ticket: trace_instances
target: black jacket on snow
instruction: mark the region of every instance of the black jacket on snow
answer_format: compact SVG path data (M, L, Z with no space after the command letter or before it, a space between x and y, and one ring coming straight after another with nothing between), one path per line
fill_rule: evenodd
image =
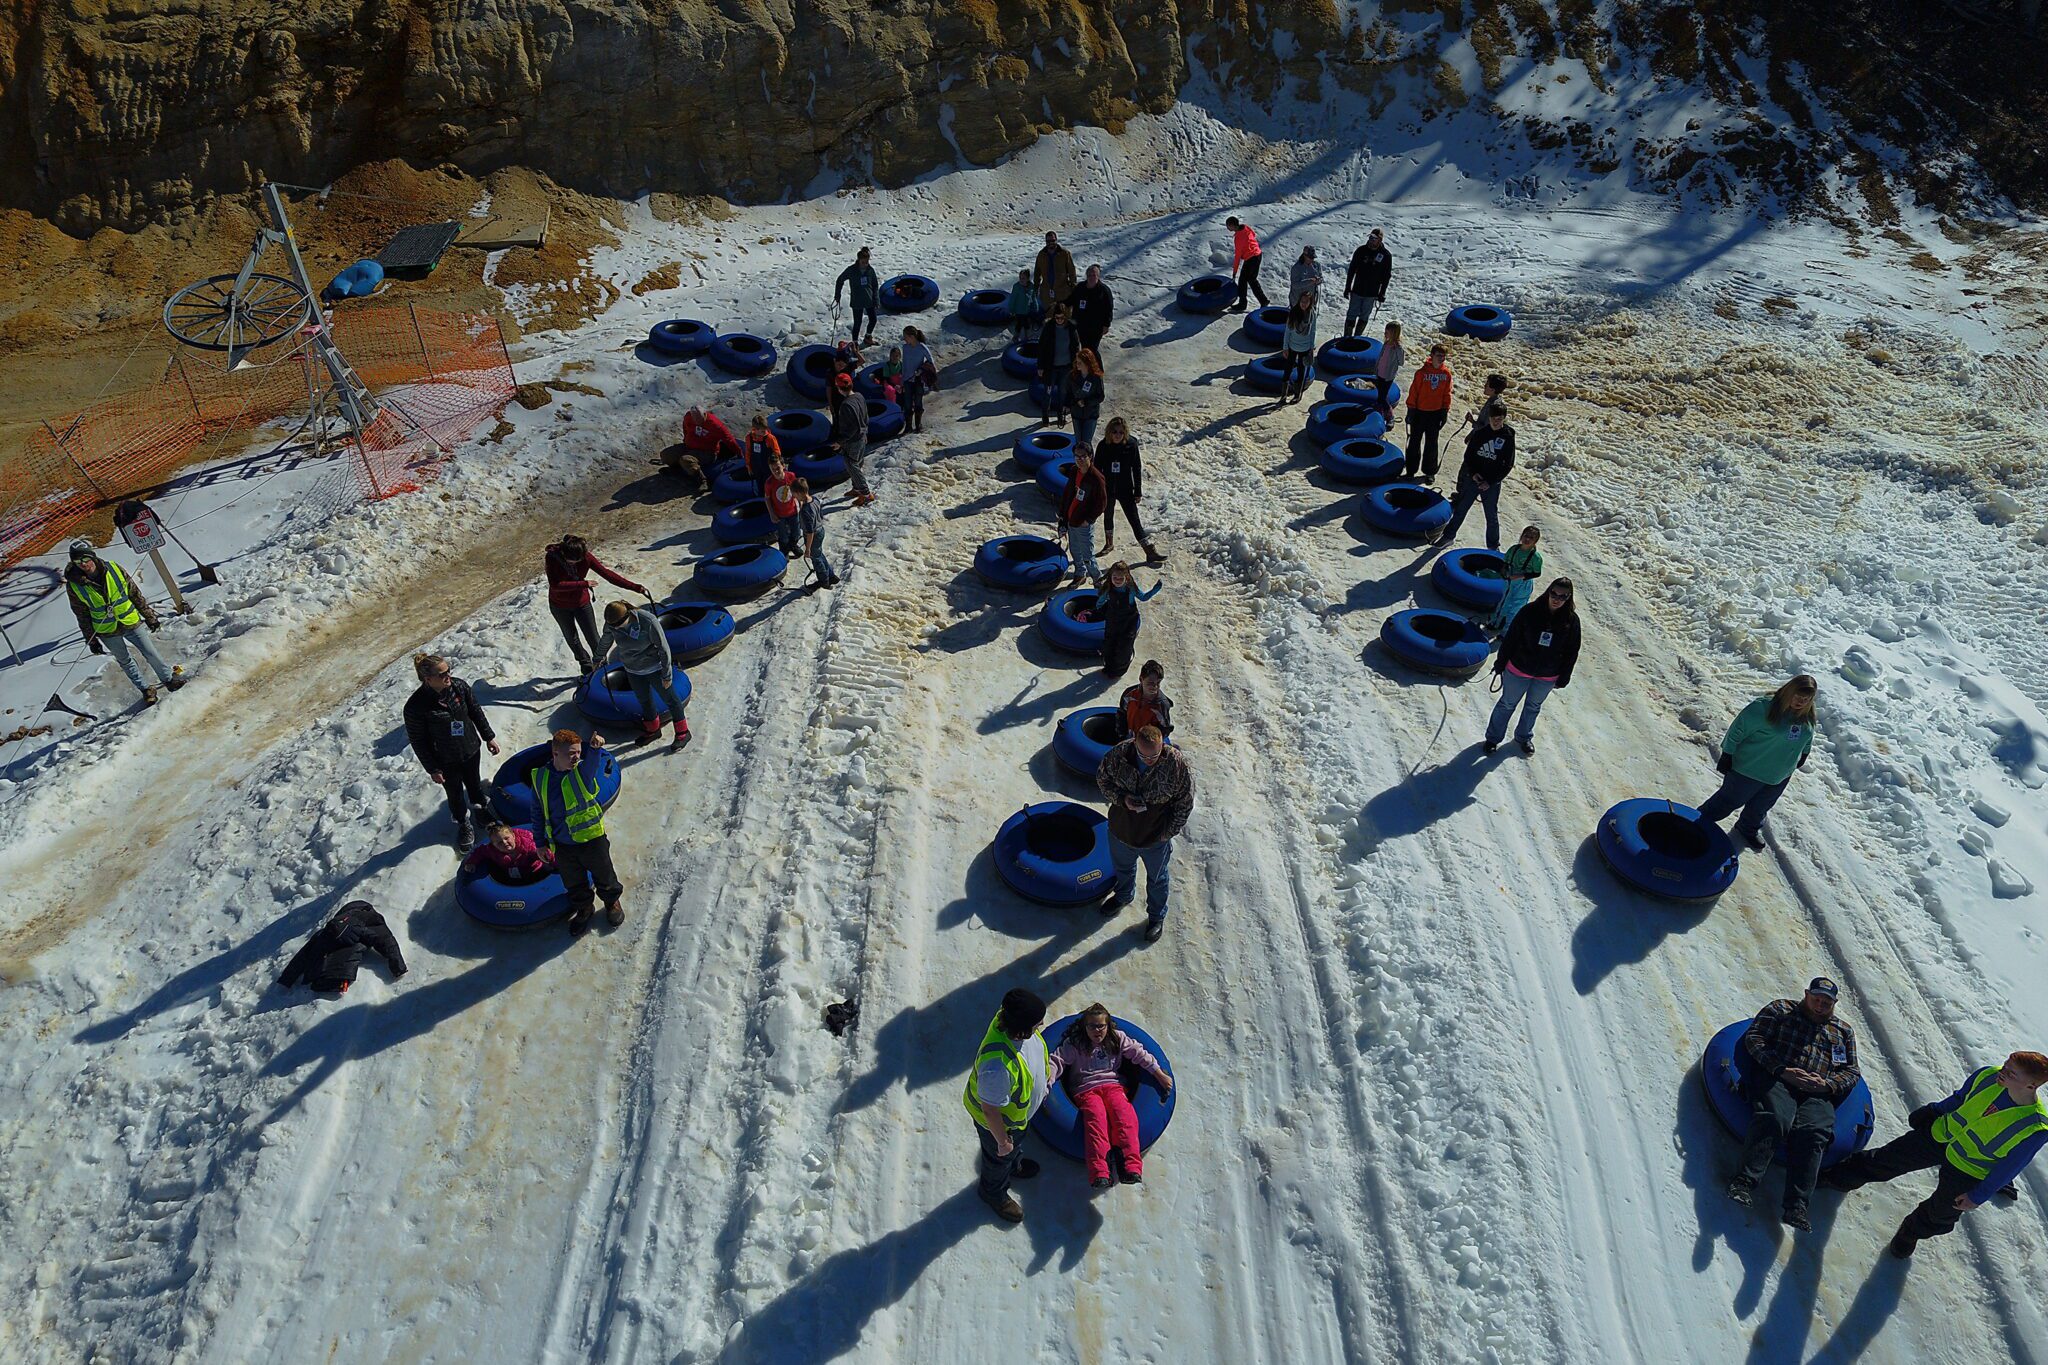
M1362 293L1382 302L1391 276L1392 256L1383 246L1376 250L1368 244L1362 244L1355 252L1348 269L1345 290L1346 294Z
M1064 381L1067 406L1086 418L1098 413L1104 400L1104 385L1102 379L1093 375L1085 375L1078 371L1070 371Z
M1104 441L1095 447L1095 461L1097 468L1102 471L1112 498L1128 493L1134 498L1142 496L1142 467L1138 444L1133 439L1119 442Z
M347 903L297 951L278 980L281 987L290 988L303 981L316 991L344 991L354 982L366 950L381 955L394 978L405 976L407 969L398 944L382 916L367 902L359 900Z
M1511 425L1504 423L1497 431L1488 425L1475 427L1466 440L1464 460L1460 470L1459 478L1484 478L1490 484L1500 484L1512 469L1515 461L1515 432Z
M1084 282L1074 290L1069 301L1072 320L1078 330L1100 336L1107 331L1113 317L1114 304L1111 292L1106 283L1090 286Z
M403 716L407 737L415 754L429 773L440 771L445 763L477 755L485 741L495 741L495 733L468 683L452 678L447 689L438 693L423 681L403 706Z
M1071 366L1075 355L1080 348L1077 332L1071 322L1063 325L1048 320L1040 330L1037 343L1037 365L1042 375L1063 376ZM1064 359L1058 358L1056 342L1063 338L1066 352Z
M1579 653L1581 641L1580 623L1575 610L1553 611L1546 596L1538 596L1515 615L1497 656L1493 672L1502 674L1510 664L1523 674L1537 678L1554 677L1559 690L1568 685Z

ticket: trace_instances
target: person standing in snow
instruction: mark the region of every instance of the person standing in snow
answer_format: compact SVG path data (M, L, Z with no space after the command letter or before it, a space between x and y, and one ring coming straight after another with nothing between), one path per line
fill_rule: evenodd
M279 986L289 990L303 981L314 992L346 993L354 983L366 952L376 952L384 961L394 980L404 977L408 971L398 943L381 914L366 900L354 900L345 904L297 950L278 979Z
M1816 723L1817 680L1802 673L1783 684L1773 695L1754 700L1737 717L1725 734L1717 767L1723 775L1722 787L1699 808L1702 818L1717 824L1738 807L1742 809L1735 832L1752 850L1763 850L1762 825L1796 769L1804 767L1810 754Z
M1365 243L1354 252L1347 274L1344 293L1349 302L1343 336L1364 336L1376 305L1384 303L1392 267L1392 257L1385 247L1381 230L1373 229Z
M1104 917L1113 917L1135 899L1137 864L1144 863L1147 877L1145 940L1154 943L1161 937L1169 904L1171 842L1183 829L1194 805L1191 771L1179 749L1167 746L1157 725L1149 725L1111 748L1097 768L1097 786L1108 803L1108 832L1116 881L1100 907Z
M1305 293L1311 295L1315 306L1319 306L1320 294L1324 281L1323 271L1317 260L1315 248L1311 245L1304 245L1298 258L1290 270L1289 298L1298 299Z
M1385 325L1382 349L1375 363L1374 380L1377 392L1375 404L1390 425L1393 416L1388 396L1394 383L1405 364L1405 352L1401 344L1402 326L1397 322L1390 322Z
M1888 1245L1890 1256L1909 1259L1922 1239L1949 1234L1967 1212L2001 1194L2016 1197L2014 1182L2048 1141L2048 1112L2038 1094L2048 1079L2048 1057L2036 1050L2012 1052L2000 1068L1979 1068L1947 1099L1920 1107L1908 1116L1908 1131L1880 1148L1854 1154L1821 1176L1821 1185L1845 1192L1921 1170L1939 1168L1934 1192L1907 1214Z
M1093 447L1100 411L1105 397L1105 385L1100 361L1095 352L1084 345L1076 352L1073 364L1064 378L1064 401L1073 418L1076 447Z
M1467 428L1483 428L1486 424L1491 410L1497 408L1505 415L1504 393L1509 384L1506 377L1497 373L1488 375L1484 385L1484 393L1479 407L1467 413L1462 422L1460 430Z
M910 432L922 432L925 394L938 386L935 358L920 328L907 325L902 332L903 385L899 402L903 409Z
M771 460L764 488L764 494L778 546L787 559L794 561L801 545L801 529L799 521L799 508L794 490L796 478L779 453Z
M1439 468L1439 435L1446 423L1452 395L1453 375L1447 364L1447 347L1439 343L1432 346L1428 360L1413 375L1406 398L1406 421L1409 433L1405 451L1404 478L1413 479L1420 473L1423 483L1434 484Z
M1120 742L1148 725L1155 725L1164 737L1170 737L1173 729L1171 718L1173 702L1163 691L1164 667L1158 660L1149 660L1141 668L1140 682L1126 689L1119 699L1115 721L1116 737Z
M849 501L856 507L870 504L876 499L868 484L865 471L868 437L869 418L865 398L854 391L851 376L836 376L831 391L831 438L824 449L838 452L845 459L850 481Z
M527 778L536 795L541 834L565 882L570 909L568 929L578 936L590 926L598 898L604 900L608 923L615 927L624 922L623 887L614 868L597 788L604 740L593 732L587 745L576 731L564 728L553 732L548 763L532 769Z
M1059 1075L1059 1065L1050 1055L1039 1029L1047 1012L1045 1001L1029 989L1018 987L1005 992L999 1011L985 1032L963 1092L963 1104L976 1123L979 1146L977 1194L1004 1222L1021 1223L1024 1211L1010 1190L1012 1181L1033 1179L1041 1170L1038 1162L1021 1154L1020 1139Z
M1128 671L1141 621L1140 604L1157 595L1164 584L1158 582L1148 591L1138 590L1128 564L1118 561L1112 565L1106 577L1100 585L1091 616L1105 625L1103 674L1110 679L1120 678Z
M756 413L741 449L747 474L753 481L757 497L765 498L767 484L772 466L781 459L780 442L769 429L767 413Z
M1014 341L1021 341L1034 333L1042 319L1037 288L1033 283L1031 270L1021 269L1017 281L1012 287L1006 305Z
M1148 564L1157 565L1163 558L1146 534L1138 515L1137 506L1143 491L1142 465L1138 445L1130 435L1125 420L1118 416L1109 422L1103 442L1094 449L1096 466L1102 471L1113 506L1105 508L1102 552L1106 554L1113 548L1115 506L1120 506L1132 533L1146 553Z
M662 724L656 703L659 699L673 723L673 738L669 753L680 752L692 739L683 704L674 685L673 655L660 620L650 608L635 608L623 600L610 602L605 611L606 629L599 642L598 663L600 672L615 656L623 668L641 712L642 744L660 738Z
M1229 311L1244 312L1247 307L1247 293L1256 298L1261 307L1268 306L1270 301L1259 284L1262 250L1253 228L1235 216L1226 219L1226 226L1232 233L1232 272L1237 282L1235 299Z
M1066 247L1060 244L1055 233L1048 230L1045 236L1045 244L1034 260L1032 279L1038 294L1041 313L1050 314L1056 305L1067 305L1076 289L1077 277L1074 259Z
M879 277L870 262L870 248L863 247L858 250L855 263L842 272L836 281L833 301L835 313L843 294L849 294L852 313L851 337L856 344L873 345L875 340L874 329L878 316L880 289ZM866 319L866 336L863 342L861 324L864 315Z
M1490 635L1497 634L1510 626L1515 616L1528 602L1533 589L1533 581L1542 573L1544 560L1537 547L1540 541L1540 529L1532 525L1524 528L1517 544L1505 553L1502 571L1505 587L1502 600L1481 627Z
M570 646L582 673L587 675L594 668L593 652L597 647L599 635L588 574L594 572L611 584L648 597L646 588L604 566L589 549L583 537L571 534L546 547L544 558L550 613ZM579 639L579 630L589 646Z
M70 543L69 561L63 577L70 605L90 653L100 655L112 648L118 665L141 695L143 707L156 705L158 687L145 684L138 659L147 662L161 686L175 692L185 684L159 652L152 638L161 622L133 577L110 560L101 560L91 543L82 539Z
M1071 322L1068 307L1061 302L1050 307L1048 320L1039 333L1037 347L1037 378L1045 400L1041 415L1041 421L1055 425L1064 425L1066 417L1066 391L1064 382L1080 349L1077 331Z
M1125 1067L1144 1074L1162 1094L1171 1095L1175 1084L1148 1049L1116 1029L1109 1009L1096 1002L1081 1013L1066 1030L1055 1053L1062 1085L1077 1108L1083 1146L1083 1160L1093 1189L1101 1190L1118 1183L1142 1183L1143 1160L1137 1117L1122 1080Z
M1515 458L1515 431L1507 422L1504 408L1495 404L1487 406L1487 424L1474 430L1467 439L1464 458L1453 492L1451 518L1434 542L1440 545L1452 542L1475 500L1483 503L1486 519L1488 548L1498 551L1500 542L1498 502L1502 483L1513 467Z
M1517 612L1497 655L1493 669L1502 690L1488 722L1482 751L1491 755L1505 739L1509 722L1519 705L1522 711L1515 738L1523 755L1534 755L1533 730L1538 713L1552 691L1567 688L1580 650L1581 633L1570 579L1555 579L1543 598Z
M413 658L419 685L403 706L404 726L411 749L433 782L443 787L451 816L456 826L456 852L464 855L474 846L488 817L489 796L479 768L484 747L495 757L500 751L493 728L468 683L454 676L446 658L417 652Z
M1101 343L1112 322L1114 309L1113 295L1103 279L1103 268L1098 264L1088 267L1084 281L1075 290L1071 300L1073 317L1081 348L1096 352L1099 360Z
M1078 584L1085 579L1099 581L1101 575L1094 553L1094 521L1107 510L1108 498L1107 484L1088 447L1076 445L1074 467L1056 504L1056 522L1059 536L1066 541L1067 554L1073 565L1073 580Z
M801 539L803 553L807 555L819 588L828 589L836 587L841 580L824 554L823 511L813 499L808 480L796 479L792 485L797 505L796 522Z
M1313 357L1316 341L1317 319L1316 295L1309 290L1297 294L1288 314L1283 340L1284 367L1278 404L1296 403L1300 401L1313 368Z
M1752 1105L1752 1119L1740 1168L1727 1187L1728 1197L1739 1205L1750 1205L1756 1185L1769 1170L1781 1141L1788 1149L1781 1220L1798 1231L1810 1230L1809 1204L1823 1155L1834 1138L1837 1105L1852 1091L1859 1077L1853 1028L1835 1016L1839 990L1833 979L1815 976L1800 1001L1780 999L1762 1008L1741 1040L1744 1054L1739 1067L1743 1098Z

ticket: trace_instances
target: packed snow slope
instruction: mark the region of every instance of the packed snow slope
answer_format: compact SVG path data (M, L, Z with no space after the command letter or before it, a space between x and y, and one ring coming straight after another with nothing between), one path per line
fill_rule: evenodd
M26 1361L943 1361L985 1356L1062 1361L2044 1361L2045 1173L1902 1266L1881 1250L1918 1184L1818 1199L1816 1230L1796 1237L1721 1195L1736 1152L1702 1101L1696 1059L1712 1031L1824 971L1841 979L1885 1137L1973 1067L2046 1040L2043 619L2043 368L1951 284L1836 236L1599 193L1568 209L1501 202L1443 161L1407 163L1232 133L1185 106L1126 135L1049 138L1001 168L755 212L689 233L644 214L599 268L631 281L666 259L698 259L706 280L531 343L522 375L583 388L467 449L434 491L318 519L295 508L163 637L194 683L143 713L115 674L66 693L113 719L13 752L0 823L6 992L0 995L0 1279L15 1291L0 1356ZM879 449L876 504L827 518L843 587L746 603L732 648L692 671L695 742L680 758L633 755L611 816L630 916L616 932L492 934L453 906L445 814L402 740L413 649L446 652L515 745L569 719L573 668L542 607L539 546L570 528L664 594L710 546L708 515L650 468L690 399L738 417L793 401L781 376L744 383L657 360L636 343L663 316L696 316L793 344L822 335L829 282L860 244L959 293L1012 279L1048 226L1106 269L1118 299L1107 386L1147 453L1147 515L1169 555L1138 649L1164 662L1198 789L1164 941L1007 894L987 854L998 823L1029 800L1093 796L1051 763L1052 726L1114 688L1041 642L1034 601L990 593L968 571L978 544L1050 518L1008 451L1033 422L991 335L927 314L945 374L925 431ZM1398 255L1388 310L1418 355L1454 303L1503 302L1518 320L1503 344L1452 343L1461 413L1486 371L1507 373L1524 452L1502 507L1578 585L1587 654L1543 717L1536 756L1478 753L1488 692L1407 673L1376 644L1388 613L1435 599L1422 550L1374 536L1298 434L1303 414L1247 392L1236 322L1177 313L1174 288L1223 260L1226 211L1260 226L1277 275L1310 242L1334 272L1373 225ZM974 1143L958 1087L1002 991L1031 984L1066 1012L1099 998L1161 1039L1182 1081L1179 1111L1138 1186L1093 1196L1077 1167L1046 1154L1021 1227L998 1227L972 1197ZM1588 840L1599 812L1623 796L1711 791L1713 740L1740 705L1799 669L1821 677L1822 739L1733 890L1709 909L1643 901L1606 874ZM393 920L413 970L326 1002L272 986L295 942L356 895ZM843 1039L819 1027L822 1006L855 996L862 1018Z

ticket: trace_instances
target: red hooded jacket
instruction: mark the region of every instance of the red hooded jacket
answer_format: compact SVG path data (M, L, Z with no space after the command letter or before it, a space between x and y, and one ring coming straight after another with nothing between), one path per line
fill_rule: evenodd
M551 606L575 609L591 603L593 592L586 575L592 571L615 585L643 595L648 595L644 586L622 576L605 566L587 548L581 560L570 560L560 543L548 545L545 555L545 568L549 586L548 600Z

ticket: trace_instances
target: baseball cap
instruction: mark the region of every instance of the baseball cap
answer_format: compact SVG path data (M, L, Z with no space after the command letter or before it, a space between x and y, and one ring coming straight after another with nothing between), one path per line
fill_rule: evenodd
M88 541L83 539L73 540L69 547L69 555L71 559L97 558L96 548Z
M853 385L852 375L841 373L834 377L835 387L844 390L851 389Z
M1839 999L1839 988L1836 982L1825 976L1817 976L1811 980L1807 988L1807 993L1822 995L1832 1000Z

